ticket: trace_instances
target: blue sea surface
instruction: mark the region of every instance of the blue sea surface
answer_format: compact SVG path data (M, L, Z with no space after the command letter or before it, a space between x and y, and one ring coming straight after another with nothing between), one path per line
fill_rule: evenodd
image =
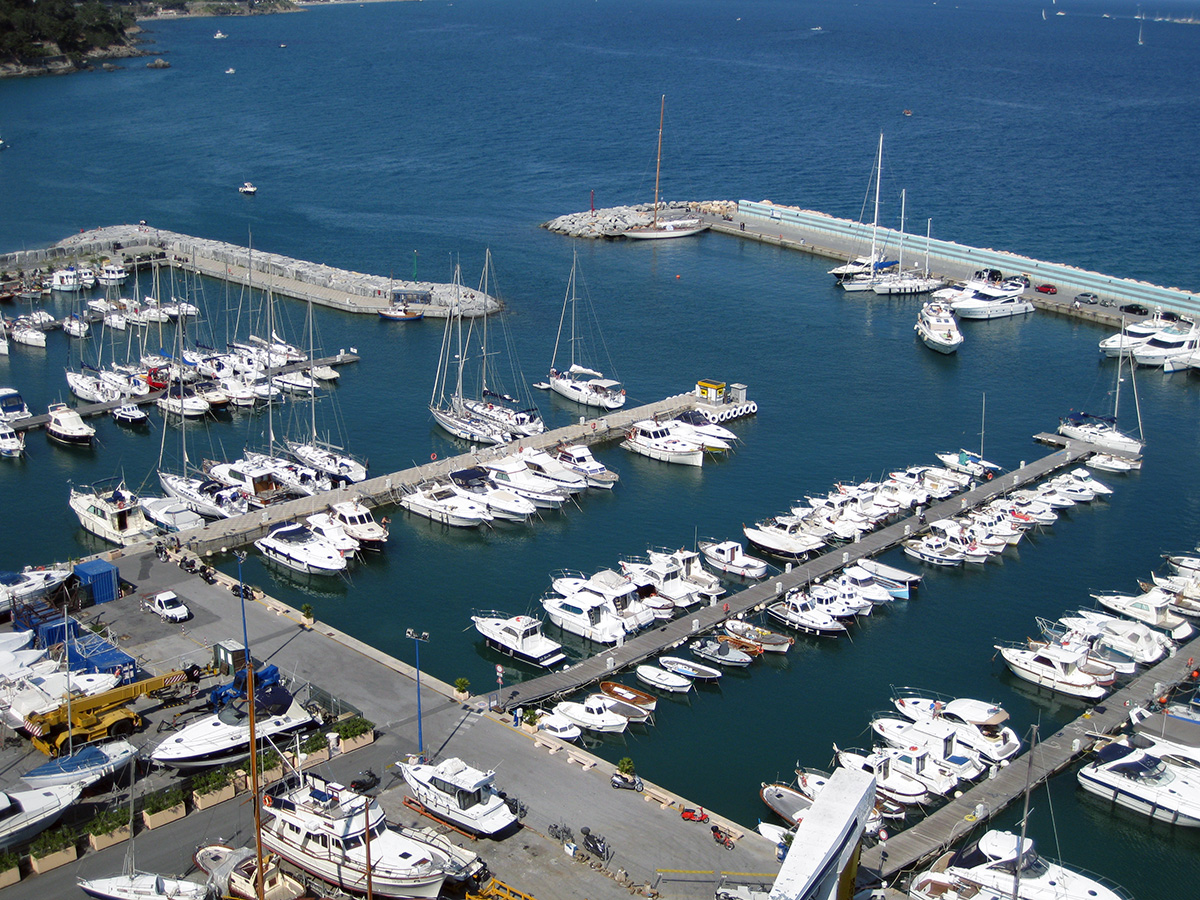
M738 537L742 528L840 480L875 478L948 449L979 447L1008 468L1047 452L1029 439L1071 409L1108 410L1117 373L1095 350L1105 329L1047 315L963 325L967 343L950 359L927 351L912 334L918 301L843 295L826 274L830 261L716 234L674 242L575 242L537 227L565 212L653 199L659 99L666 94L662 181L668 199L768 199L859 219L882 132L884 221L898 226L901 188L907 188L909 223L931 219L934 236L1196 290L1200 28L1148 20L1138 47L1136 10L1088 0L1042 3L609 0L589 4L428 2L311 8L295 15L147 22L148 38L173 68L147 71L137 59L118 72L0 82L1 249L42 246L79 230L131 221L362 271L449 282L455 262L474 285L490 247L507 311L492 323L510 336L524 383L542 378L549 365L573 254L612 359L634 405L691 389L698 377L746 383L761 412L735 426L743 441L729 459L682 471L604 446L598 455L622 474L619 487L533 525L462 534L394 513L389 550L354 566L348 578L299 583L249 557L246 579L401 658L413 659L405 628L431 632L421 664L447 682L463 675L485 691L498 661L467 629L473 608L536 610L554 569L597 570L656 545L688 546L699 536ZM789 777L794 765L828 766L833 747L867 744L869 714L888 706L890 685L912 685L1003 702L1019 730L1037 722L1046 737L1084 706L1028 690L993 659L993 643L1034 634L1034 619L1091 604L1091 591L1133 589L1168 551L1188 551L1200 536L1200 502L1188 487L1200 461L1197 378L1142 370L1135 389L1149 444L1143 472L1106 478L1116 490L980 569L928 572L919 597L878 612L843 641L801 641L785 659L764 661L660 712L655 727L598 747L606 757L633 756L641 774L749 825L768 814L756 796L760 782ZM460 450L433 426L427 409L441 344L441 322L400 325L318 309L318 347L361 353L317 407L320 422L383 473ZM149 434L132 434L103 419L94 452L56 448L35 432L24 461L0 460L0 569L99 551L66 506L67 485L122 474L131 485L152 487L159 458L178 465L181 434L157 417ZM1200 836L1158 826L1095 802L1067 772L1035 795L1030 831L1044 851L1123 882L1140 897L1182 896L1200 875ZM0 360L0 384L17 386L38 411L67 393L61 370L102 351L51 333L45 352L18 346ZM265 415L253 412L188 428L189 458L223 458L263 439ZM201 300L215 340L244 297L216 282L185 283L173 286ZM582 411L552 395L536 397L552 427L574 421ZM304 307L283 301L281 330L303 344ZM277 413L276 430L304 430L309 408L290 403ZM1133 379L1121 385L1122 424L1136 428ZM151 292L148 272L125 295ZM256 198L236 192L246 179L260 187ZM61 317L71 302L55 298L47 306ZM128 352L106 342L102 359ZM509 666L505 682L532 674Z

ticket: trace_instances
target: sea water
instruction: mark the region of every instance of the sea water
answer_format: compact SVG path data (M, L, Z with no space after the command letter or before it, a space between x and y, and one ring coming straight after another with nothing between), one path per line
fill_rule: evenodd
M690 389L699 377L746 383L761 412L733 426L743 440L734 453L699 470L656 463L606 445L597 454L621 473L621 485L530 525L462 533L392 512L392 542L339 579L299 582L248 558L246 579L401 658L413 659L406 627L431 633L421 665L440 678L488 690L498 661L468 627L473 608L537 611L553 570L609 567L654 545L690 547L698 536L740 537L740 529L840 480L871 478L967 446L1010 468L1048 451L1030 440L1070 410L1110 410L1117 372L1095 349L1106 329L1048 315L963 325L967 343L951 359L927 351L912 334L919 300L842 295L826 274L830 261L716 234L665 243L572 242L537 225L567 211L653 199L659 98L667 94L661 193L670 199L770 199L858 219L864 207L879 132L884 132L883 221L898 226L900 188L907 188L910 231L932 218L933 235L1192 290L1196 228L1197 34L1186 26L1148 22L1139 48L1135 15L1092 3L1041 3L609 2L579 5L455 1L316 8L299 14L220 21L229 39L213 43L214 19L150 23L151 50L173 66L0 83L0 128L11 148L0 155L0 249L44 245L81 229L132 221L358 270L449 282L455 263L473 285L491 248L506 312L490 328L510 337L521 383L546 375L573 256L608 350L595 364L626 383L631 406ZM1132 590L1161 559L1196 544L1200 511L1188 485L1198 465L1196 377L1142 370L1135 387L1149 447L1142 473L1102 477L1116 490L980 568L928 572L918 598L880 610L841 641L800 640L787 657L762 661L661 710L655 726L596 747L606 757L633 756L640 773L748 825L769 815L756 796L761 781L788 780L795 764L828 767L833 746L867 745L869 715L889 706L889 685L910 685L1002 702L1020 731L1037 722L1044 737L1083 711L1082 704L1029 690L994 659L993 643L1034 634L1034 618L1090 605L1090 591ZM318 350L355 347L362 357L318 403L319 424L384 473L462 450L433 426L428 413L443 323L399 324L317 310ZM0 460L3 569L99 551L66 506L67 486L123 475L131 487L155 488L154 469L180 463L181 433L156 413L149 433L130 433L102 418L94 451L62 449L31 432L25 460ZM1067 772L1035 795L1029 829L1043 851L1116 878L1144 898L1177 894L1200 875L1200 837L1098 804ZM66 393L63 369L128 352L121 342L72 342L56 331L43 352L15 345L0 361L0 384L17 386L38 412ZM264 439L266 414L254 411L187 428L189 459L224 458ZM225 341L230 312L248 302L237 289L164 275L163 293L188 293L204 305L211 341ZM583 411L553 395L536 396L551 427L575 421ZM275 412L276 433L304 432L309 406L290 402ZM305 344L302 305L280 301L281 330ZM1121 382L1121 424L1136 429L1133 379ZM46 306L61 317L73 301L55 297ZM151 292L147 272L124 296ZM256 198L236 192L246 179L260 186ZM534 673L508 665L505 683ZM148 339L170 348L171 328Z

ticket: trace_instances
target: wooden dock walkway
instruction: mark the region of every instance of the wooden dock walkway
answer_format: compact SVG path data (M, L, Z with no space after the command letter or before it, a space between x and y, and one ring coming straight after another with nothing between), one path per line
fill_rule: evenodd
M860 540L845 544L704 608L695 610L625 641L622 645L605 650L564 670L551 672L507 689L498 704L506 710L529 705L547 698L567 694L614 674L719 626L724 620L752 611L759 612L790 589L824 578L855 561L882 553L925 528L914 515L863 536ZM927 511L927 523L950 518L1008 492L1033 482L1094 452L1095 447L1072 441L1067 447L930 507Z
M1164 687L1181 683L1189 671L1188 660L1200 656L1200 637L1179 649L1176 654L1137 676L1123 688L1101 701L1078 718L1016 759L915 825L894 835L888 841L862 851L860 870L860 882L892 878L929 860L980 826L1023 795L1027 782L1035 786L1065 769L1095 744L1097 735L1111 734L1127 722L1130 707L1144 704L1163 693Z
M242 516L217 521L203 527L174 535L197 553L216 552L240 546L262 537L275 525L327 510L331 504L355 498L370 507L392 505L422 484L446 477L453 472L512 454L513 445L499 445L441 459L315 495L269 506ZM667 398L641 407L611 411L602 417L575 424L521 440L518 446L545 449L564 443L589 444L621 438L632 423L657 416L669 418L687 409L701 406L699 398L692 393Z

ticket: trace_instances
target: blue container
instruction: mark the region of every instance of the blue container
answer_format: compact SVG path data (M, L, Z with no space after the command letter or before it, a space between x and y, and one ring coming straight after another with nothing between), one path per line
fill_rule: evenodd
M117 567L105 560L96 559L75 565L74 572L78 578L81 588L90 593L93 603L100 604L109 602L119 597L119 577Z

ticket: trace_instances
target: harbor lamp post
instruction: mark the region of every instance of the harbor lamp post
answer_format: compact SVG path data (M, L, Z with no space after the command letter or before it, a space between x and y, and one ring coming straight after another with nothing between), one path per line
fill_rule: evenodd
M421 643L430 641L428 632L418 632L410 628L406 632L407 637L414 640L416 671L417 723L418 721L418 754L423 760L423 742L421 696L420 681L420 653L419 648Z

